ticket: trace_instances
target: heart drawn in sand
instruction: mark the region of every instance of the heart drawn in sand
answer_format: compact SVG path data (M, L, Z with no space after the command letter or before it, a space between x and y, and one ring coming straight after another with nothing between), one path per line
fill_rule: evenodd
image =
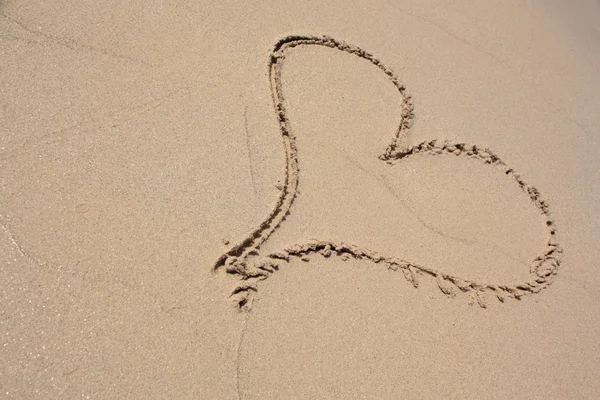
M326 258L340 256L366 260L384 265L391 270L402 271L405 277L414 287L418 287L418 275L426 275L436 280L441 291L447 295L453 295L457 292L467 293L474 297L480 306L486 307L485 294L490 292L502 302L506 298L518 299L525 295L537 293L551 284L558 271L563 250L557 240L555 224L550 215L548 204L536 188L526 183L514 169L509 167L491 150L468 144L433 140L425 141L413 146L401 147L400 143L405 139L414 117L414 108L410 97L394 72L382 64L376 57L360 48L326 36L288 36L277 42L270 56L269 73L273 101L286 154L285 182L275 206L265 220L245 238L220 257L214 265L214 271L223 269L229 274L238 276L242 282L231 293L237 307L247 309L254 294L257 290L257 284L279 269L280 263L287 262L294 257L300 258L312 254L318 254ZM384 73L396 88L401 98L400 123L390 143L380 157L383 162L393 163L407 157L446 154L470 158L486 164L511 177L541 213L546 222L547 238L545 249L531 262L529 280L509 285L503 285L474 281L449 274L393 256L382 255L377 252L348 243L326 240L314 240L304 243L297 243L273 253L263 254L261 247L286 219L297 193L300 171L296 138L291 130L286 110L286 102L282 90L281 67L285 60L286 52L301 46L321 46L349 53L368 61Z

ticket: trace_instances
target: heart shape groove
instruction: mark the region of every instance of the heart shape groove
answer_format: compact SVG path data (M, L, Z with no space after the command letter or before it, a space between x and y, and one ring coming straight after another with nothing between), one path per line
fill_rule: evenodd
M509 167L491 150L473 145L434 140L424 141L416 145L402 148L400 144L406 137L414 118L414 108L410 96L396 74L374 56L360 48L326 36L287 36L276 43L269 59L269 75L273 102L286 154L285 181L276 204L265 220L244 239L218 258L213 267L215 271L223 269L229 274L237 276L242 280L232 293L236 306L242 309L249 309L253 295L257 292L257 283L267 278L278 269L281 263L290 261L292 257L303 258L310 254L318 254L326 258L335 256L351 257L385 265L391 270L403 272L404 276L414 287L418 287L418 275L426 275L435 279L441 291L446 295L454 295L457 291L470 294L481 307L486 307L485 293L491 293L502 302L507 298L519 299L525 295L537 293L551 284L558 271L563 251L557 239L555 223L551 217L548 203L534 186L527 184L515 170ZM447 154L472 158L491 166L510 176L528 197L545 219L548 236L545 249L530 264L530 278L526 281L511 285L505 285L476 282L395 257L384 256L372 250L346 243L326 240L315 240L290 246L278 252L261 255L261 247L285 220L297 195L300 170L295 136L291 130L282 89L281 69L287 51L300 46L321 46L349 53L368 61L384 73L396 88L401 97L400 123L390 143L379 158L383 161L392 164L404 158L420 155ZM259 260L251 263L250 258Z

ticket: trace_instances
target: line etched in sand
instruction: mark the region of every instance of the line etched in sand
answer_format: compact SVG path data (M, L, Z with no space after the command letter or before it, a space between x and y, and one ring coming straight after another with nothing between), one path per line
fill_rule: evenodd
M251 234L220 257L214 265L214 271L224 268L228 274L239 276L242 283L235 288L232 295L238 308L248 309L253 295L257 292L257 283L267 278L278 269L281 263L290 261L291 257L304 258L311 254L318 254L325 258L334 257L361 259L384 265L395 271L402 271L405 278L416 288L419 284L418 274L434 278L443 294L452 296L458 292L469 293L481 307L486 307L485 293L492 293L502 302L507 298L519 299L525 295L537 293L551 284L558 271L563 251L557 240L555 223L551 217L548 203L534 186L527 184L515 170L509 167L492 151L475 145L434 140L424 141L414 146L401 147L414 119L414 107L410 96L396 74L375 57L360 48L326 36L289 36L277 41L269 59L269 75L274 107L277 116L286 154L285 182L275 206L268 216ZM281 68L285 60L285 53L291 49L303 46L322 46L346 52L367 60L382 71L397 89L401 99L400 120L398 128L380 159L391 164L409 156L447 154L472 158L496 168L513 179L545 218L548 235L545 250L530 263L530 279L510 285L476 282L395 257L382 255L374 251L351 244L326 240L313 240L306 243L292 245L276 253L261 254L261 246L285 220L297 193L300 170L295 136L290 128L282 89ZM254 262L250 261L250 257L259 259Z

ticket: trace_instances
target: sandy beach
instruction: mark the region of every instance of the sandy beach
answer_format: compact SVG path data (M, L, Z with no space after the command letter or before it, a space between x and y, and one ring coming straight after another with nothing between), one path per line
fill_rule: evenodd
M0 1L0 396L10 399L598 399L600 366L600 142L600 4L596 1L529 1L223 2Z

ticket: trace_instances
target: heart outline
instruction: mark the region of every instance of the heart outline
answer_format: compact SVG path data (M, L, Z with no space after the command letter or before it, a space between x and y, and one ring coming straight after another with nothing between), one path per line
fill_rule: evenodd
M280 39L275 45L269 59L269 77L273 102L286 153L285 182L274 208L264 221L249 235L218 258L213 267L213 272L224 268L228 274L239 276L243 282L236 287L231 294L238 308L249 310L253 296L257 291L256 283L267 278L279 268L279 262L289 262L292 257L305 257L310 254L319 254L327 258L333 255L356 258L386 265L390 270L401 270L406 278L414 287L418 287L417 274L422 273L435 278L442 293L453 296L456 289L465 293L470 293L481 307L486 307L484 293L491 292L503 303L505 298L519 299L524 295L537 293L551 284L559 269L563 251L557 239L555 223L551 217L548 203L534 186L528 185L514 169L509 167L491 150L472 145L447 141L440 143L435 139L401 149L399 143L407 134L414 120L414 106L410 96L396 74L373 55L357 46L351 45L328 36L292 35ZM530 266L531 280L513 285L500 285L476 282L394 257L387 257L368 249L341 242L315 240L291 246L279 252L266 255L259 263L249 264L247 258L260 255L260 247L285 220L296 197L300 172L295 137L292 132L286 113L285 101L282 88L281 71L286 51L300 46L322 46L352 54L368 61L382 71L395 86L402 99L399 125L389 145L379 159L392 164L406 157L421 154L441 154L445 153L476 158L487 164L500 168L507 175L511 176L545 218L548 237L545 250L533 260Z

